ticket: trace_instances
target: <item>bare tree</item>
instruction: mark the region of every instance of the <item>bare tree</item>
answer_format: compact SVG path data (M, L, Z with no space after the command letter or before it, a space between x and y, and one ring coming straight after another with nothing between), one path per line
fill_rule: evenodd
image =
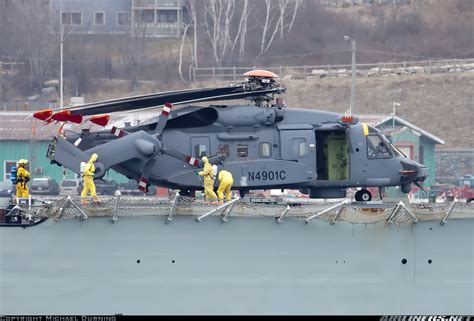
M185 85L187 85L187 81L184 79L182 71L183 59L183 51L184 45L186 38L187 32L192 22L191 22L187 24L186 24L182 35L181 37L179 53L178 62L178 71L180 78Z
M123 39L122 46L120 51L122 60L126 66L126 67L130 68L131 84L132 89L136 89L138 85L138 76L142 64L145 60L147 50L147 45L148 25L145 23L143 23L132 21L129 31Z
M194 67L198 67L197 52L198 38L197 40L198 30L198 25L197 12L195 4L195 0L190 0L190 7L189 5L191 16L191 22L193 26L193 40L192 59L192 63Z
M264 23L262 27L262 34L260 44L260 51L259 56L260 56L267 52L270 48L278 31L280 32L280 39L284 39L284 31L286 27L288 33L291 29L295 20L297 11L301 3L299 0L278 0L278 6L272 5L276 2L272 0L265 0L265 12ZM289 24L285 26L285 21L288 16L292 17ZM289 6L292 1L293 5Z
M48 7L41 1L14 1L0 0L0 55L4 57L10 57L24 62L27 67L24 71L28 73L27 77L29 81L28 85L29 89L41 87L41 82L52 74L51 62L44 58L51 55L57 47L52 40L51 34L46 31L49 19Z
M216 64L221 64L224 58L233 56L238 47L240 59L244 56L249 17L251 8L248 0L206 0L203 13L205 22L204 26L207 37L211 45L214 60Z

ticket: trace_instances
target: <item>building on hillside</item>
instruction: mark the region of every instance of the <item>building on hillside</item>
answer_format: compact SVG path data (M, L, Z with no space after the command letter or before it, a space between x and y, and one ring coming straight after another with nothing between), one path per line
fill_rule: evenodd
M183 0L50 0L50 13L52 21L61 19L62 24L70 27L71 34L110 35L114 34L123 35L131 34L139 36L160 37L179 37L183 23ZM61 4L61 16L59 13Z
M435 183L436 175L436 160L435 149L436 145L441 145L445 143L442 139L428 132L397 116L385 115L360 115L360 121L376 127L399 149L409 158L427 166L428 170L428 176L423 184L424 187L429 187ZM394 189L392 188L387 190L388 196L400 196L401 192L398 192L398 188Z

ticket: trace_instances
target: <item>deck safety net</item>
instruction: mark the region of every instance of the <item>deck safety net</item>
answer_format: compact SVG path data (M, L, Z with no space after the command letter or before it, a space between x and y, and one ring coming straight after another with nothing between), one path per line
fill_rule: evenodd
M31 205L20 204L20 208L29 216L35 218L52 218L56 220L62 219L83 218L105 216L115 218L126 216L160 216L167 217L169 221L175 216L182 215L195 217L199 220L207 216L248 217L265 217L279 219L280 223L284 219L297 219L309 221L317 219L333 223L341 221L356 224L375 224L383 221L402 227L408 226L417 222L439 220L442 224L451 219L474 219L474 204L456 201L448 203L441 203L375 202L362 203L345 200L326 202L303 199L305 200L292 199L284 202L273 199L261 199L257 200L248 198L235 199L231 202L222 204L205 202L204 200L175 194L168 197L157 197L123 196L119 195L99 197L100 204L81 205L79 197L64 197L59 199L35 202Z

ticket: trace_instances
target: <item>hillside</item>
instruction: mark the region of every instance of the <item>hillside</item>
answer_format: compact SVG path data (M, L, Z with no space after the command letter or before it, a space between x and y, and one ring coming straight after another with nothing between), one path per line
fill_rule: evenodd
M437 147L442 149L463 148L474 148L472 135L474 120L474 71L456 74L397 76L366 77L357 79L356 94L355 114L391 114L394 100L400 104L395 114L445 140L446 145ZM289 88L284 96L286 104L291 107L314 108L342 113L348 108L350 100L351 77L344 78L331 78L281 81ZM87 101L95 101L145 93L179 89L186 88L182 85L175 84L142 83L138 91L129 92L127 83L108 82L96 87L101 89L97 92L86 97ZM224 85L230 83L226 81L214 82L208 82L194 83L192 87L204 87Z
M396 114L412 123L445 140L446 144L438 148L473 148L474 113L474 72L460 74L401 76L392 76L357 79L356 92L355 114L364 113L388 114L392 112L394 100L400 104L396 110ZM287 83L288 89L286 100L288 105L322 109L338 112L344 112L349 106L350 99L351 77L343 79L295 80Z

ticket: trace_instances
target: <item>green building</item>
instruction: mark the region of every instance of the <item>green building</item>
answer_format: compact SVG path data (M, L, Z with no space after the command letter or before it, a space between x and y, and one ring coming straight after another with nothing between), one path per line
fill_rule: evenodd
M30 116L32 112L2 112L0 115L0 164L2 169L0 175L0 180L10 180L10 167L16 165L16 161L23 158L29 160L29 170L32 174L32 178L45 177L53 177L59 184L63 178L74 178L76 174L57 165L50 164L49 160L46 156L48 146L53 136L57 135L61 125L53 123L46 125ZM106 178L115 179L118 183L129 181L126 177L112 170L106 174ZM80 131L78 127L73 129Z
M435 183L436 171L435 146L441 144L445 143L442 139L432 134L397 116L387 115L360 115L360 121L378 128L398 148L409 158L427 166L429 175L423 184L424 187L429 187ZM397 188L389 188L386 193L390 197L395 197L403 194Z

